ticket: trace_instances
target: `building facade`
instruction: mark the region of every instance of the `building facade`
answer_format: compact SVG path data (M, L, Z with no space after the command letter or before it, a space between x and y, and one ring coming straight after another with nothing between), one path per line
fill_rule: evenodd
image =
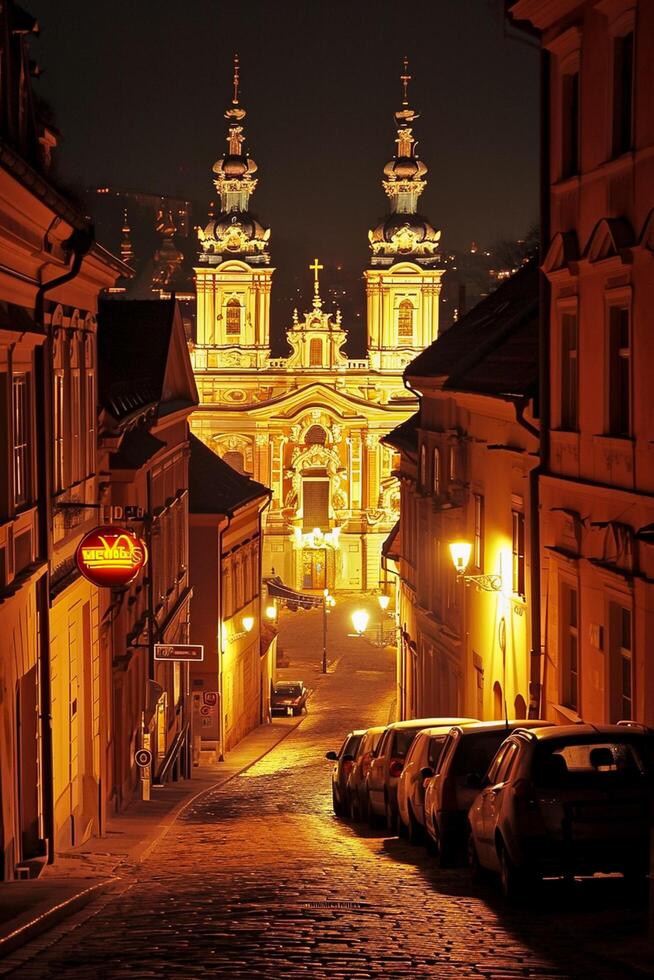
M544 359L542 474L540 481L545 705L548 717L558 721L613 722L631 717L651 724L654 720L654 671L650 654L654 629L654 419L649 388L654 360L651 315L654 304L654 108L651 97L651 67L654 56L654 9L651 3L626 0L548 3L522 0L510 5L511 16L541 37L544 65L543 109L549 139L543 165L545 276L542 347Z
M190 558L194 589L192 608L195 641L204 644L204 661L192 666L195 754L205 751L220 759L251 729L268 720L275 645L262 632L261 586L262 574L262 512L269 503L271 494L267 488L236 471L196 437L191 435L190 488Z
M291 355L273 359L270 349L270 295L274 270L271 265L270 234L248 209L257 181L257 164L243 151L245 111L240 103L236 64L234 98L226 117L228 123L227 152L214 164L214 182L220 198L220 210L199 233L201 247L197 269L197 341L191 354L201 403L191 422L195 434L229 463L272 489L273 497L265 516L263 570L280 575L289 586L304 590L366 590L379 588L381 546L398 515L399 489L393 473L393 452L380 446L380 438L412 413L416 403L403 386L401 369L438 334L438 297L442 272L437 250L439 233L416 211L428 169L416 154L412 128L418 114L407 103L408 73L403 76L404 103L396 115L397 153L385 169L383 185L391 205L386 219L370 232L371 262L365 273L367 288L368 356L354 361L342 352L348 334L339 313L325 313L320 292L320 262L313 262L314 294L310 309L301 315L296 309L286 333Z
M189 577L189 416L198 401L181 312L175 300L103 300L99 314L99 444L105 512L112 520L136 531L148 544L148 565L128 587L113 591L103 630L111 649L114 731L111 742L113 810L121 810L139 788L141 772L135 761L136 750L147 747L152 753L151 777L156 783L189 775L191 705L188 663L156 661L154 643L192 643L190 607L192 593Z
M401 513L399 525L385 550L396 562L398 573L397 607L400 629L398 644L398 710L401 718L465 715L482 719L527 717L530 699L538 700L531 672L538 681L539 657L531 657L533 580L529 546L532 523L532 473L538 465L538 430L533 418L533 399L537 384L538 270L532 262L456 323L405 369L407 384L420 395L420 412L383 440L400 453ZM456 573L449 545L466 542L470 552L464 575Z

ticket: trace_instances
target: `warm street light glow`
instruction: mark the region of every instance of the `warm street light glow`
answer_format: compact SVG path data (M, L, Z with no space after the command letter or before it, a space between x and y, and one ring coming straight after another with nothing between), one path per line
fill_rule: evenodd
M378 601L381 608L384 612L388 608L390 601L390 596L383 594L378 595Z
M465 541L454 541L449 546L451 555L454 566L458 574L463 574L468 566L472 547L470 543Z
M352 615L352 620L355 631L358 635L363 635L368 625L369 615L367 611L363 610L356 610Z
M276 619L277 615L277 611L275 605L268 605L265 610L266 617L271 621Z
M245 632L250 633L254 625L254 617L250 616L244 616L242 619L242 625Z

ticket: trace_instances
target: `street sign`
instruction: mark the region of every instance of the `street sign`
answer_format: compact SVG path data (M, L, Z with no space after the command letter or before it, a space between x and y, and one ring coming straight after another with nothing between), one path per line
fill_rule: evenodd
M148 749L143 748L135 751L135 761L138 767L142 768L146 768L150 766L152 759L152 752Z
M199 710L201 716L208 716L212 715L213 711L212 707L208 705L202 705Z
M216 706L218 701L218 693L211 691L203 692L203 701L205 705L212 706Z
M154 644L154 659L159 661L180 662L199 662L204 660L204 645L184 644L174 643L176 644Z

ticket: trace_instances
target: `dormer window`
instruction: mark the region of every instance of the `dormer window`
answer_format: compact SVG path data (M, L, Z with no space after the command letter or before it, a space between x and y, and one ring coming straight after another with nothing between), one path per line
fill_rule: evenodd
M400 344L409 345L413 345L414 333L414 307L410 300L402 300L399 306L398 315L398 339Z
M226 305L226 336L240 336L241 328L241 305L238 299L229 299Z
M311 338L309 346L309 362L310 366L322 367L323 362L323 341L319 338Z

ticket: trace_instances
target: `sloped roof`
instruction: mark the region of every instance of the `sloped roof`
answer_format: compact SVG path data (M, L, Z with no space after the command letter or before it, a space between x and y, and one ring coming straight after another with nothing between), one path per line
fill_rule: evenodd
M271 490L243 474L239 473L195 436L191 433L190 440L189 486L189 509L191 513L202 514L221 514L230 515L239 507L254 500L271 496Z
M140 425L130 430L122 438L118 452L110 455L110 465L112 469L138 469L165 447L166 443L152 435L145 426Z
M502 397L521 396L534 389L538 372L538 264L532 259L465 315L405 368L405 377L417 380L422 377L442 378L445 389L478 392Z
M418 428L420 420L419 411L407 419L380 440L385 445L396 449L401 452L417 453L418 445Z

